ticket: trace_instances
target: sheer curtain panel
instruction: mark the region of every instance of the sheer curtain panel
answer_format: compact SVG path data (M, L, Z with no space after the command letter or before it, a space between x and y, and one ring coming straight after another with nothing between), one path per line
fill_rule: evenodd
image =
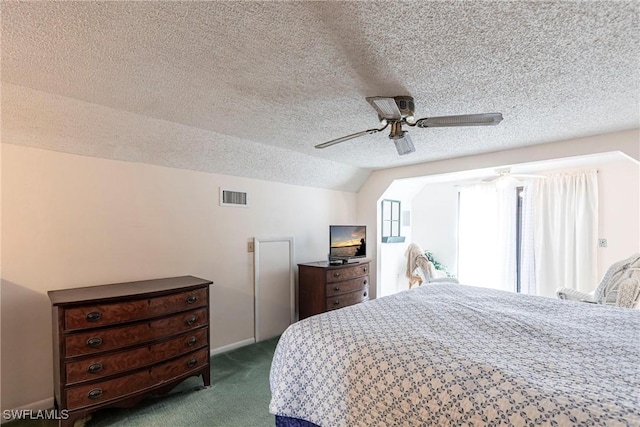
M585 171L568 174L550 175L545 179L537 180L534 193L534 225L535 271L537 286L537 294L554 298L557 288L567 287L590 293L598 283L597 270L598 190L596 171Z

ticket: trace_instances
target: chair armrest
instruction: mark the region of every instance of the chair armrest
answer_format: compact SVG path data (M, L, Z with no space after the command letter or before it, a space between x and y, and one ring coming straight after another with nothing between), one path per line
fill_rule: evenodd
M578 301L593 303L597 302L591 294L586 293L569 288L561 288L556 291L556 295L561 299L564 299Z
M458 279L449 277L440 277L436 278L432 278L429 282L442 282L455 283L459 283Z
M640 283L637 279L633 278L627 278L621 282L619 287L617 296L616 305L620 307L631 308L635 306L638 301L640 297Z

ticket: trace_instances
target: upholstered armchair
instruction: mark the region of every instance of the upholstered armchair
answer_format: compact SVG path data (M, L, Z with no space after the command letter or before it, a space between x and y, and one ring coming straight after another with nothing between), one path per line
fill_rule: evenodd
M586 293L568 288L562 288L557 290L556 294L561 299L565 299L630 308L636 307L640 299L640 254L636 254L626 259L613 264L607 271L595 291L591 293Z
M406 276L409 280L409 288L412 288L416 284L420 285L424 282L428 283L433 282L441 282L458 283L457 279L449 277L437 277L436 270L432 262L429 261L421 247L415 243L411 243L408 247L405 253L407 260Z

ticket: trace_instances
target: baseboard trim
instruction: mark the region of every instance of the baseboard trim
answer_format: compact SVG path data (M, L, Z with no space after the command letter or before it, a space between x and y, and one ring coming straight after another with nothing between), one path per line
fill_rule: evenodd
M255 338L250 338L241 341L213 349L210 352L210 356L212 356L223 353L240 348L249 345L256 343Z
M51 397L46 399L28 404L17 408L9 409L11 411L26 411L30 410L36 412L40 410L46 410L50 409L54 407L54 399L55 398ZM1 418L0 424L4 424L8 422L13 421L12 419L5 419L3 415Z

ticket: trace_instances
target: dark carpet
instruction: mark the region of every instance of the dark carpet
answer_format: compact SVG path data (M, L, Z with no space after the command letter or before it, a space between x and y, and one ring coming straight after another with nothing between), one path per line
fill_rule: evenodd
M200 426L249 427L274 426L274 416L267 411L270 399L269 376L271 362L278 339L275 338L211 357L211 387L203 388L201 377L194 377L186 380L166 395L150 398L133 408L119 409L106 409L93 413L90 420L86 422L85 427L107 427L154 426L163 427ZM20 420L3 424L3 427L57 427L57 421L36 421Z

